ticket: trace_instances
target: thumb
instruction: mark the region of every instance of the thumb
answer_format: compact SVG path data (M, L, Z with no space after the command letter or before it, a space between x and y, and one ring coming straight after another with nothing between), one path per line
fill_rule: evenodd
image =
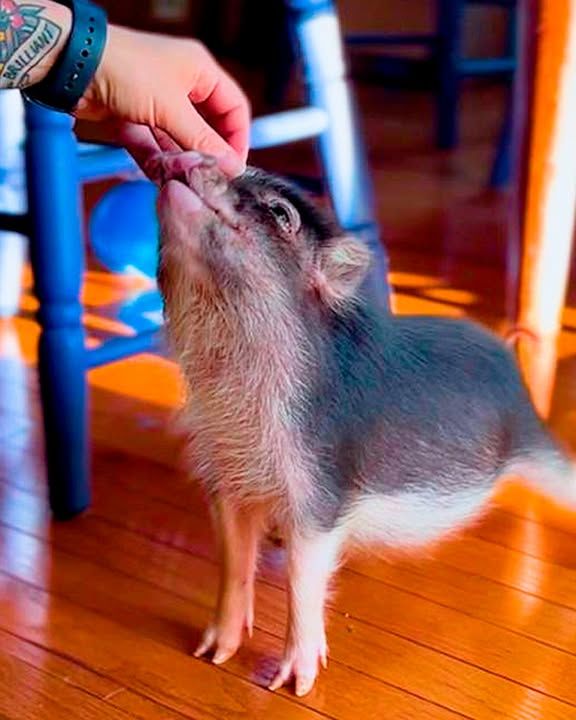
M223 172L233 177L242 173L245 169L245 163L235 150L206 122L190 102L186 100L181 104L175 106L166 117L162 129L170 135L173 140L185 150L195 150L214 157Z

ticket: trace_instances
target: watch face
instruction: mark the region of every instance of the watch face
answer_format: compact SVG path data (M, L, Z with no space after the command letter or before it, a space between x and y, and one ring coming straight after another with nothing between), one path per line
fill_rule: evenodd
M44 55L50 51L61 32L59 26L42 16L44 8L31 5L18 5L12 0L0 0L0 75L9 87L21 87L26 85L26 77L32 61L34 66Z

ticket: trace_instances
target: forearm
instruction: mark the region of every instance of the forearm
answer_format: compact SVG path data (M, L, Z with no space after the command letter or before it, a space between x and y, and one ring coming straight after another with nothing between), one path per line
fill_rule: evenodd
M69 34L72 20L71 11L64 6L49 0L0 0L0 89L9 88L22 88L41 81L53 65L65 44Z

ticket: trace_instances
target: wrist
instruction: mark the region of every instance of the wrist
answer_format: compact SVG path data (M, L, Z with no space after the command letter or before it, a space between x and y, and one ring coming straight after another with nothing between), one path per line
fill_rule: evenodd
M60 0L60 4L71 9L71 30L58 56L54 58L50 69L41 80L23 91L28 99L51 109L63 112L73 113L99 67L107 40L107 16L104 10L92 2L84 0ZM2 0L7 3L13 0Z
M104 109L110 107L110 101L114 86L114 79L115 70L120 66L127 67L122 62L121 57L125 50L126 42L132 31L122 27L109 25L107 39L100 64L78 105L74 114L81 119L99 119Z

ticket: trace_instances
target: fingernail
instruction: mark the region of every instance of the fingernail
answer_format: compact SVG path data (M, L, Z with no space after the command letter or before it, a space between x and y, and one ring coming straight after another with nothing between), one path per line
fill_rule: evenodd
M217 159L218 164L222 171L232 179L242 174L246 170L246 165L236 153L229 153L219 157Z

